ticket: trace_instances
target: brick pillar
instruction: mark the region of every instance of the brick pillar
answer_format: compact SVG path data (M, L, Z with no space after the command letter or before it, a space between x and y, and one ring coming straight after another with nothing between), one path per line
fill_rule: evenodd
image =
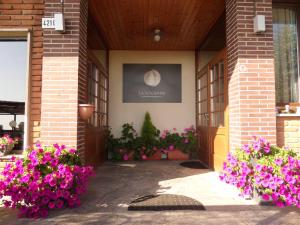
M43 30L44 42L43 71L42 80L42 103L41 126L41 139L43 143L51 144L52 143L62 143L69 146L73 146L83 151L85 139L84 141L85 128L84 123L78 118L78 104L85 101L86 97L86 71L87 43L86 45L88 5L86 0L64 0L65 32L61 33L54 30ZM61 12L62 8L59 0L50 0L45 2L45 16L52 17L54 12Z
M31 61L30 70L30 77L29 75L30 83L29 87L30 89L29 98L29 102L30 107L29 114L29 143L27 144L31 144L39 140L40 136L41 98L41 87L42 67L43 45L43 41L41 23L44 11L44 0L27 1L25 5L22 1L5 0L7 1L0 1L0 28L3 29L27 29L31 32L32 36L31 43L31 54L30 63Z
M229 132L230 148L233 149L238 146L249 141L253 135L262 136L268 139L271 143L276 144L276 126L275 103L275 86L274 63L273 45L272 22L272 0L257 0L256 7L257 14L266 15L266 32L259 34L254 33L253 29L254 5L254 0L226 0L226 26L227 40L229 85L228 89L229 101Z

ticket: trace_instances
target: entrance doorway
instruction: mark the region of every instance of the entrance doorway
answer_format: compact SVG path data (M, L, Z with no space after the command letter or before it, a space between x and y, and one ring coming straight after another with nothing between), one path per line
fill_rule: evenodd
M227 107L228 99L227 77L226 60L226 49L224 49L215 56L203 69L198 72L196 77L197 105L197 124L199 144L199 153L201 161L211 168L218 170L222 169L222 164L228 152L228 111Z
M99 105L100 109L108 106L110 110L104 110L109 123L93 123L92 119L86 132L86 156L92 164L105 160L104 132L109 126L114 137L120 137L122 125L128 123L133 123L135 128L139 131L142 124L145 112L150 112L156 127L161 130L174 128L179 132L183 131L186 127L195 126L195 109L196 105L195 92L195 53L199 51L218 51L225 47L226 43L225 32L225 1L206 1L202 0L176 1L176 3L169 1L149 0L136 0L121 2L116 0L106 1L89 0L89 8L87 35L88 49L94 52L105 49L107 60L106 77L109 84L105 87L109 97L105 101L104 105ZM156 102L143 101L137 102L124 102L124 96L130 92L124 87L124 66L129 64L142 64L146 65L167 64L181 64L180 78L177 82L172 78L169 82L162 78L166 85L160 82L163 96L174 86L179 87L174 93L179 96L177 102L164 101ZM212 145L218 145L226 141L225 132L217 125L220 121L224 121L224 116L221 111L225 108L224 104L225 98L224 91L218 90L214 93L201 97L201 104L211 108L209 100L221 106L217 109L206 111L199 111L198 116L205 117L207 112L211 118L209 129L202 124L198 128L201 134L200 139L206 140L207 148L202 140L200 148L207 149L200 152L207 155L201 155L203 161L212 168L210 152L205 151ZM206 70L206 75L201 79L206 79L206 95L210 89L209 85L215 86L224 81L224 61L223 68L216 62L216 77L209 83L208 79L209 69ZM136 83L132 77L129 82L138 87L146 85L143 78L147 71L138 73L140 78ZM145 87L157 92L158 85L154 87L149 85ZM130 91L135 96L142 94L134 89ZM222 158L219 153L215 150L214 158ZM219 74L219 70L223 69L223 76ZM97 101L89 101L96 106ZM89 85L86 92L91 92ZM94 99L96 95L88 100ZM102 140L97 142L96 139Z

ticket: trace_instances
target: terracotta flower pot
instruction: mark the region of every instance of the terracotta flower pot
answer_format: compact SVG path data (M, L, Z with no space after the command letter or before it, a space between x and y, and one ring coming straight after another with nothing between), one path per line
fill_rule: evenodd
M153 155L149 156L147 160L161 160L161 152L160 151L156 151Z
M171 160L188 160L189 158L189 154L184 153L178 149L176 149L172 151L168 151L168 159Z
M128 159L129 161L133 161L134 159L134 151L130 151L128 155Z
M92 115L95 109L95 106L91 104L79 104L79 112L80 118L84 120L88 120Z

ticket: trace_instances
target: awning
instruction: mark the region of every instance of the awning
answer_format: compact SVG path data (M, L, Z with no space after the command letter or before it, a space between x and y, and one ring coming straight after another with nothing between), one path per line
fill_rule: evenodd
M8 101L4 101L0 100L0 115L24 115L25 113L25 102Z

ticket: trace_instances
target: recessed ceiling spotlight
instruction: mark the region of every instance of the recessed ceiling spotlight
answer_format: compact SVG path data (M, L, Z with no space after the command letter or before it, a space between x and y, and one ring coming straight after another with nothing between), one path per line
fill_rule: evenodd
M159 29L155 29L154 32L154 40L155 42L159 42L161 39L161 30Z

